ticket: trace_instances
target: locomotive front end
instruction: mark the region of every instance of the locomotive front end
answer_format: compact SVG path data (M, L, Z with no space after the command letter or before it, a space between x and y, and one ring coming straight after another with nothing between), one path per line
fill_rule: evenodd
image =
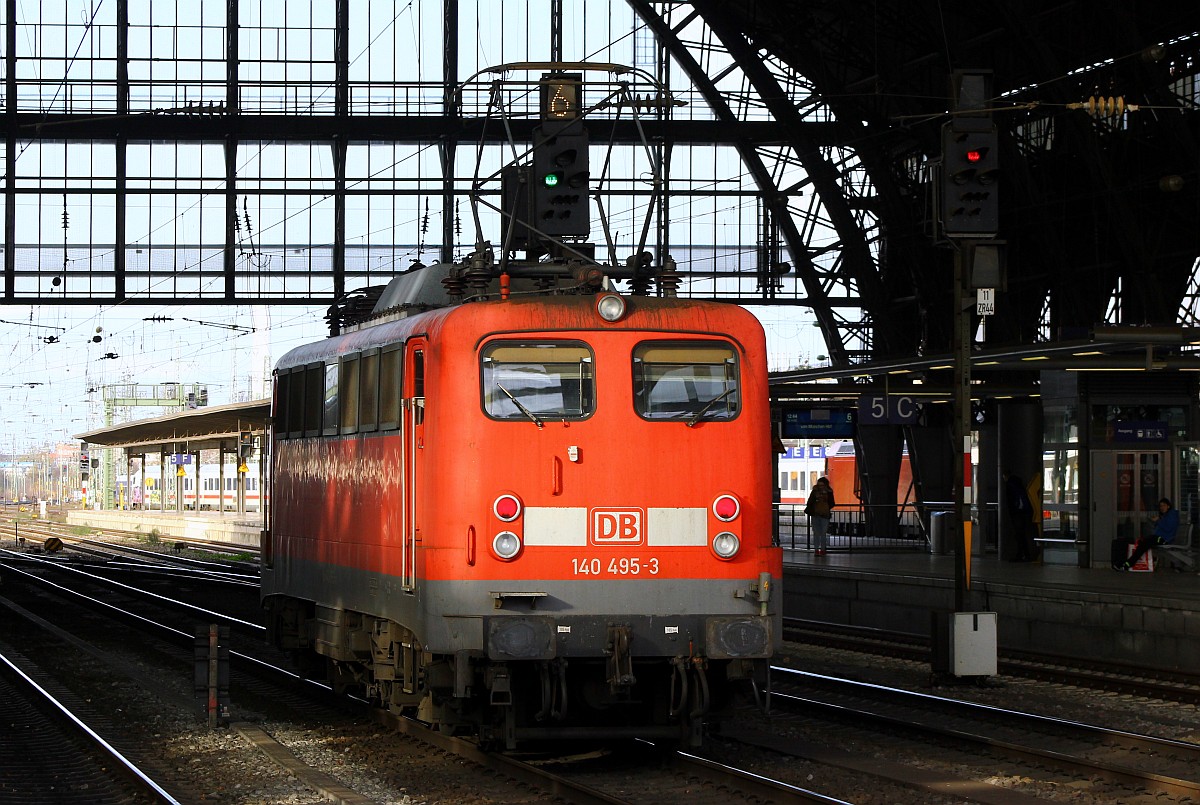
M696 746L704 729L728 704L735 688L761 678L780 638L781 551L772 545L770 509L770 430L761 326L748 313L732 307L649 299L628 300L611 295L510 306L492 321L478 305L471 322L484 328L453 372L478 377L467 393L428 407L428 429L438 429L440 444L461 444L464 449L440 454L433 477L465 480L467 504L440 513L438 534L463 534L462 556L442 552L453 586L430 585L446 610L441 639L461 642L464 628L478 629L482 655L473 659L472 677L488 691L484 729L505 740L613 735L670 736Z

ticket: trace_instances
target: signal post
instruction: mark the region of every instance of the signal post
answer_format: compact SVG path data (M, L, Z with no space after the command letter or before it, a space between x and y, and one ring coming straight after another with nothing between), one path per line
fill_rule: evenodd
M934 611L932 621L933 672L958 677L981 677L995 675L997 666L996 613L965 611L971 577L973 488L972 484L971 357L973 288L978 284L973 277L977 257L981 266L990 263L996 248L993 241L998 235L998 136L989 107L992 96L990 71L957 71L952 77L953 114L941 131L942 161L939 189L941 232L953 249L954 316L953 333L954 373L954 416L953 443L960 456L954 468L956 540L954 610L948 613Z

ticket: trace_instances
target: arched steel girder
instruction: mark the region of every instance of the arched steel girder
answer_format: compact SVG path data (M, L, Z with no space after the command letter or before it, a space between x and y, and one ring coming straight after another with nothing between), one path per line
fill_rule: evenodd
M679 24L672 26L644 0L627 0L636 13L654 31L668 53L687 74L719 119L734 126L741 122L715 84L675 32L698 17L718 36L772 115L788 131L790 144L818 194L840 241L840 267L845 285L856 287L865 322L848 322L835 311L857 300L840 297L834 302L829 293L828 272L815 264L816 253L809 248L787 204L787 193L776 185L767 165L748 139L735 137L733 143L763 194L763 202L779 226L834 363L850 363L849 340L858 340L866 350L870 348L873 335L864 329L884 302L883 287L866 241L841 188L838 171L823 158L820 149L803 132L804 123L787 92L735 30L719 23L720 17L710 2L694 2L692 12Z
M1022 196L1033 198L1062 197L1064 209L1083 208L1070 197L1089 199L1091 213L1105 222L1103 231L1086 240L1078 237L1077 223L1056 216L1025 222L1024 234L1046 252L1036 272L1016 279L1025 286L1022 304L1008 320L1026 325L1013 335L1022 336L1041 323L1043 310L1048 312L1047 328L1086 327L1103 320L1110 324L1174 322L1193 271L1195 252L1184 233L1193 232L1194 204L1158 200L1185 196L1159 190L1156 181L1174 170L1176 156L1196 152L1195 128L1186 124L1189 115L1163 113L1167 109L1188 109L1194 102L1174 89L1191 86L1171 66L1192 63L1194 47L1178 41L1164 45L1161 56L1117 59L1081 70L1037 28L1037 20L1005 8L998 10L1003 27L1030 43L1026 58L1041 66L1040 74L1070 76L1070 80L1051 82L1010 94L1012 103L1041 101L1045 108L1031 111L1028 118L1047 117L1056 142L1071 144L1056 155L1057 171L1022 172L1013 179L1022 183ZM1124 89L1123 103L1141 102L1144 110L1113 116L1061 109L1086 97L1089 88L1115 86ZM1137 13L1122 7L1111 11L1116 31L1137 31ZM1036 147L1019 130L1012 133L1026 160ZM1098 255L1089 255L1079 243L1104 243ZM1151 109L1157 118L1152 130L1145 126L1143 115ZM1122 307L1120 321L1108 320L1115 303ZM1122 53L1137 52L1129 46Z

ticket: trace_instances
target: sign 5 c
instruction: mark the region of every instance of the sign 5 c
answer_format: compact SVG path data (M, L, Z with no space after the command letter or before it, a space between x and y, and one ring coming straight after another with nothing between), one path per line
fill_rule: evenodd
M861 395L858 400L858 424L894 424L907 425L916 424L920 413L919 404L915 398L907 395Z

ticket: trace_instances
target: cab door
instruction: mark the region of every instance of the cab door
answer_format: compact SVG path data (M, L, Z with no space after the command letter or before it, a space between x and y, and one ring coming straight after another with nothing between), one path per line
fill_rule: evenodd
M419 497L423 491L425 438L425 364L426 346L423 338L409 340L405 349L405 356L401 435L403 476L402 559L401 575L403 589L410 592L416 589L416 561L417 547L421 540L422 510Z

